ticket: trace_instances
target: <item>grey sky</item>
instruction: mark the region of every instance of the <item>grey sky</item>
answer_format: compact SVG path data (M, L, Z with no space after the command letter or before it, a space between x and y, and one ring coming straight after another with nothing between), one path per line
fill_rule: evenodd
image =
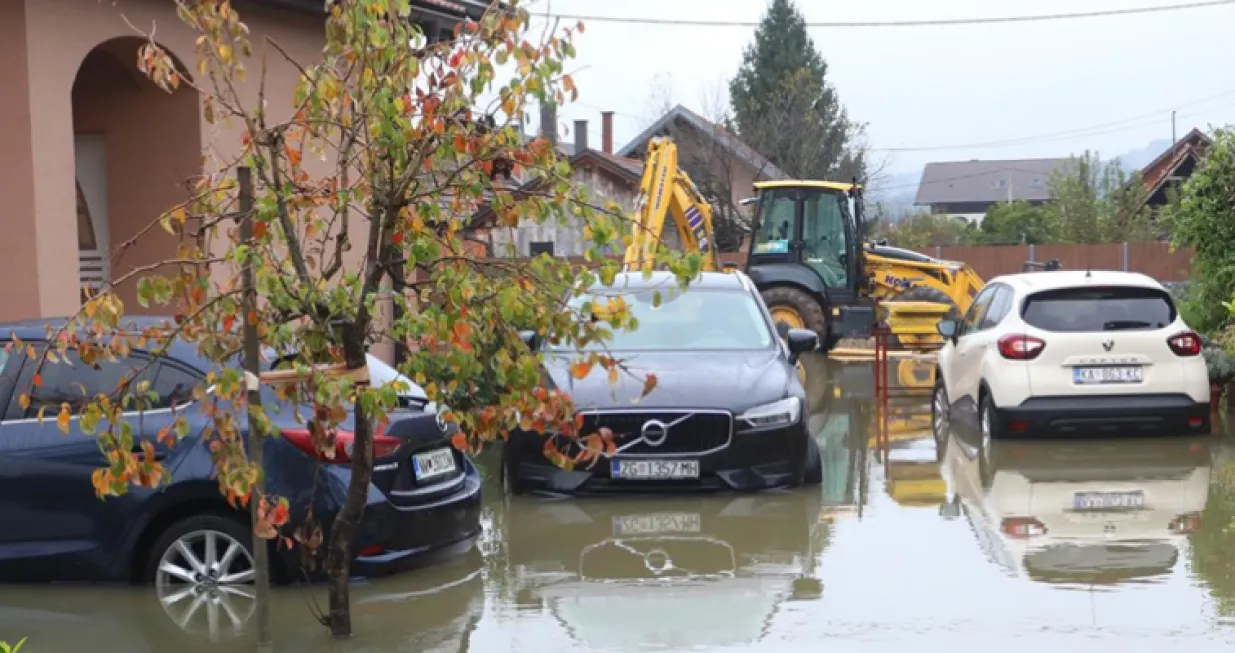
M997 25L889 28L812 28L811 34L830 67L829 76L853 118L869 123L869 141L874 149L966 145L1085 130L1079 134L1035 139L1009 146L887 153L891 172L914 170L931 160L1065 156L1088 149L1115 156L1170 136L1170 109L1179 108L1178 131L1235 121L1235 77L1226 43L1235 24L1235 5L1145 15ZM561 120L589 119L591 144L599 144L600 110L615 110L616 147L636 135L648 113L651 88L658 75L673 80L673 100L705 114L740 63L743 47L753 38L753 28L647 25L592 22L578 41L577 73L580 101L561 110ZM976 0L869 0L845 3L828 0L796 0L808 21L910 20L1061 13L1174 4L1183 0L1038 0L1031 2ZM745 21L757 21L767 4L764 0L536 0L530 9L555 13ZM1200 104L1191 103L1225 92L1222 96Z

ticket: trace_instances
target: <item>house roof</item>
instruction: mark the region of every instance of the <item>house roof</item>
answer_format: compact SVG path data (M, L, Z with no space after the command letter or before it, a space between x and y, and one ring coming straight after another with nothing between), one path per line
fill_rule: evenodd
M635 159L611 154L607 154L602 151L589 148L578 154L571 156L569 160L572 168L586 162L592 163L603 169L637 189L642 177L644 165L642 161ZM495 215L488 205L481 207L473 216L471 228L488 228ZM534 179L521 185L514 191L516 195L532 190L542 183L543 179Z
M1052 173L1072 165L1070 158L1050 158L1046 159L978 160L928 163L923 172L915 201L916 205L960 203L985 203L1011 200L1042 201L1049 199L1049 180Z
M724 128L679 104L647 128L618 151L618 155L627 157L637 155L654 136L661 135L676 121L685 122L714 140L759 172L760 177L771 179L788 179L789 175L774 164L766 157L745 144Z
M1163 151L1159 156L1142 168L1143 182L1151 196L1155 193L1165 184L1171 173L1186 161L1190 154L1199 158L1204 149L1212 144L1212 140L1205 134L1198 129L1194 128L1185 135Z
M480 19L488 8L490 3L485 0L411 0L413 12L426 13L449 18L460 19L466 16L476 20ZM254 0L259 4L282 9L320 14L324 14L324 8L330 5L322 0Z

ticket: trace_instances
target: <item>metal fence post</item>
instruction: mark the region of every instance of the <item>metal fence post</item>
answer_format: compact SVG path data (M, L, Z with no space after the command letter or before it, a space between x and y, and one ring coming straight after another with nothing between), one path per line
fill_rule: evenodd
M1029 262L1036 262L1035 244L1029 242L1028 247L1028 254Z
M943 250L942 246L937 245L935 249L936 249L936 258L942 259L943 257Z
M1125 241L1122 245L1122 253L1123 271L1127 272L1130 268L1130 257L1129 244Z

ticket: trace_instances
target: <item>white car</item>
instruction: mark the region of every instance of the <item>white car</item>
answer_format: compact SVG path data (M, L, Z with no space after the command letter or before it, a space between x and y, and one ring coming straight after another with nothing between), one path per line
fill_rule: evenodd
M938 327L946 342L938 353L932 417L937 434L954 419L975 418L984 440L1010 435L1122 432L1153 430L1184 433L1209 432L1209 382L1199 337L1181 318L1169 293L1157 281L1138 273L1093 270L1032 272L995 277L985 286L961 321L942 321Z

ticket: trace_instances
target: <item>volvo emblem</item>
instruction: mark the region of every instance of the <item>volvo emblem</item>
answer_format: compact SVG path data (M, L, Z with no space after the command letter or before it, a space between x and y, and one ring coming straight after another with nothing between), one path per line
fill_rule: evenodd
M642 439L650 446L657 447L663 444L666 440L669 427L664 423L658 420L653 419L644 423L640 432Z
M1109 352L1113 349L1114 343L1113 339L1108 337L1101 343L1105 351Z

